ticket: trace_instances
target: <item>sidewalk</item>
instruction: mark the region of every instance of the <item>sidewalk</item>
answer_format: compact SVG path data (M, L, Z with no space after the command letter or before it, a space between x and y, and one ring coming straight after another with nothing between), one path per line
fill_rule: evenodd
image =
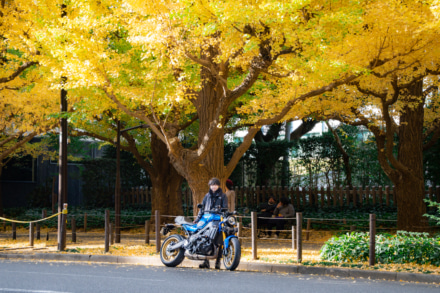
M237 269L239 271L249 271L267 273L298 274L304 274L323 275L347 278L362 278L378 280L431 283L440 285L440 275L436 274L429 274L400 272L380 271L371 269L356 269L307 265L301 264L287 264L271 263L251 260L243 257ZM6 250L4 249L0 251L0 259L6 259L11 260L16 259L31 260L54 261L63 261L68 262L72 261L110 263L117 264L130 264L154 266L164 266L161 262L158 254L139 256L126 256L106 254L74 253L58 252L55 246L43 248L34 248L24 247L14 250ZM289 249L293 255L291 248L291 241L285 240L280 241L258 241L258 250L263 250L267 249L272 250ZM95 243L89 239L86 243L72 243L68 241L67 249L94 247L103 247L103 242ZM138 239L124 235L124 240L121 246L128 247L136 244L140 245L142 241ZM315 252L320 250L321 244L317 243L303 243L303 251ZM185 260L179 267L198 268L200 261ZM243 251L249 251L250 242L246 239L243 239ZM155 250L155 245L150 247ZM150 243L155 243L152 239ZM81 239L85 238L78 235ZM214 267L213 262L211 267Z

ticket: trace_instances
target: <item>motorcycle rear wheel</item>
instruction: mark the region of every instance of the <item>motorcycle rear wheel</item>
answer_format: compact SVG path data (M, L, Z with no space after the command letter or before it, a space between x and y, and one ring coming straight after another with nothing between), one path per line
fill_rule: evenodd
M223 256L223 262L226 269L231 271L235 270L238 266L240 261L241 255L241 247L238 239L236 238L231 238L229 242L229 246L226 251L226 255Z
M160 252L160 258L163 264L169 267L174 267L178 265L183 262L184 256L184 250L183 248L179 248L175 250L171 251L166 251L169 246L179 242L183 240L181 236L179 235L171 235L165 239L161 247Z

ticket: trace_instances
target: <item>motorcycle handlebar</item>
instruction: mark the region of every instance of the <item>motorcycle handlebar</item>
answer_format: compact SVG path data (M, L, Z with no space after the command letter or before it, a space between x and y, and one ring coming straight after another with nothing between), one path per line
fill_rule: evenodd
M236 215L237 213L236 211L230 212L228 212L228 208L221 208L219 205L218 208L213 209L215 210L204 210L203 212L219 214L224 213L228 216L231 215ZM202 204L197 204L198 208L201 209L203 207Z
M209 213L220 214L225 211L221 211L216 209L217 210L205 210L202 212Z
M223 213L227 216L232 215L236 215L237 213L236 211L230 212L229 212L227 208L223 208L220 210L217 209L213 210L204 210L205 213L210 213L219 214Z

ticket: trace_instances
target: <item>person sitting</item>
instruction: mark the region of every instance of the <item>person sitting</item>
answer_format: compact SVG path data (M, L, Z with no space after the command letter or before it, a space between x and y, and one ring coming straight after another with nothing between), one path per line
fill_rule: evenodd
M289 203L289 201L286 197L282 197L280 201L277 205L273 213L273 214L272 218L268 220L267 226L268 232L268 237L271 237L272 231L272 227L275 226L276 228L274 238L278 238L280 232L283 228L287 222L287 218L293 218L295 215L295 211L293 205Z
M263 229L267 227L267 225L269 218L271 218L276 207L276 202L272 194L269 198L267 203L264 203L260 205L260 213L257 214L257 229ZM263 232L262 231L261 237L265 237L265 233Z

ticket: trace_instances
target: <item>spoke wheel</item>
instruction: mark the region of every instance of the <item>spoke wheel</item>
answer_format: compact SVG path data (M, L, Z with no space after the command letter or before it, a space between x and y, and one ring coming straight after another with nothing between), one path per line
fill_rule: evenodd
M226 251L226 255L224 255L223 260L225 268L232 271L236 269L238 266L240 261L241 255L241 247L238 239L236 238L231 238L229 242L229 246Z
M180 248L173 250L169 250L170 246L175 244L183 240L181 236L179 235L171 235L165 239L161 247L160 253L160 257L163 264L169 267L174 267L178 265L183 261L184 257L184 249Z

